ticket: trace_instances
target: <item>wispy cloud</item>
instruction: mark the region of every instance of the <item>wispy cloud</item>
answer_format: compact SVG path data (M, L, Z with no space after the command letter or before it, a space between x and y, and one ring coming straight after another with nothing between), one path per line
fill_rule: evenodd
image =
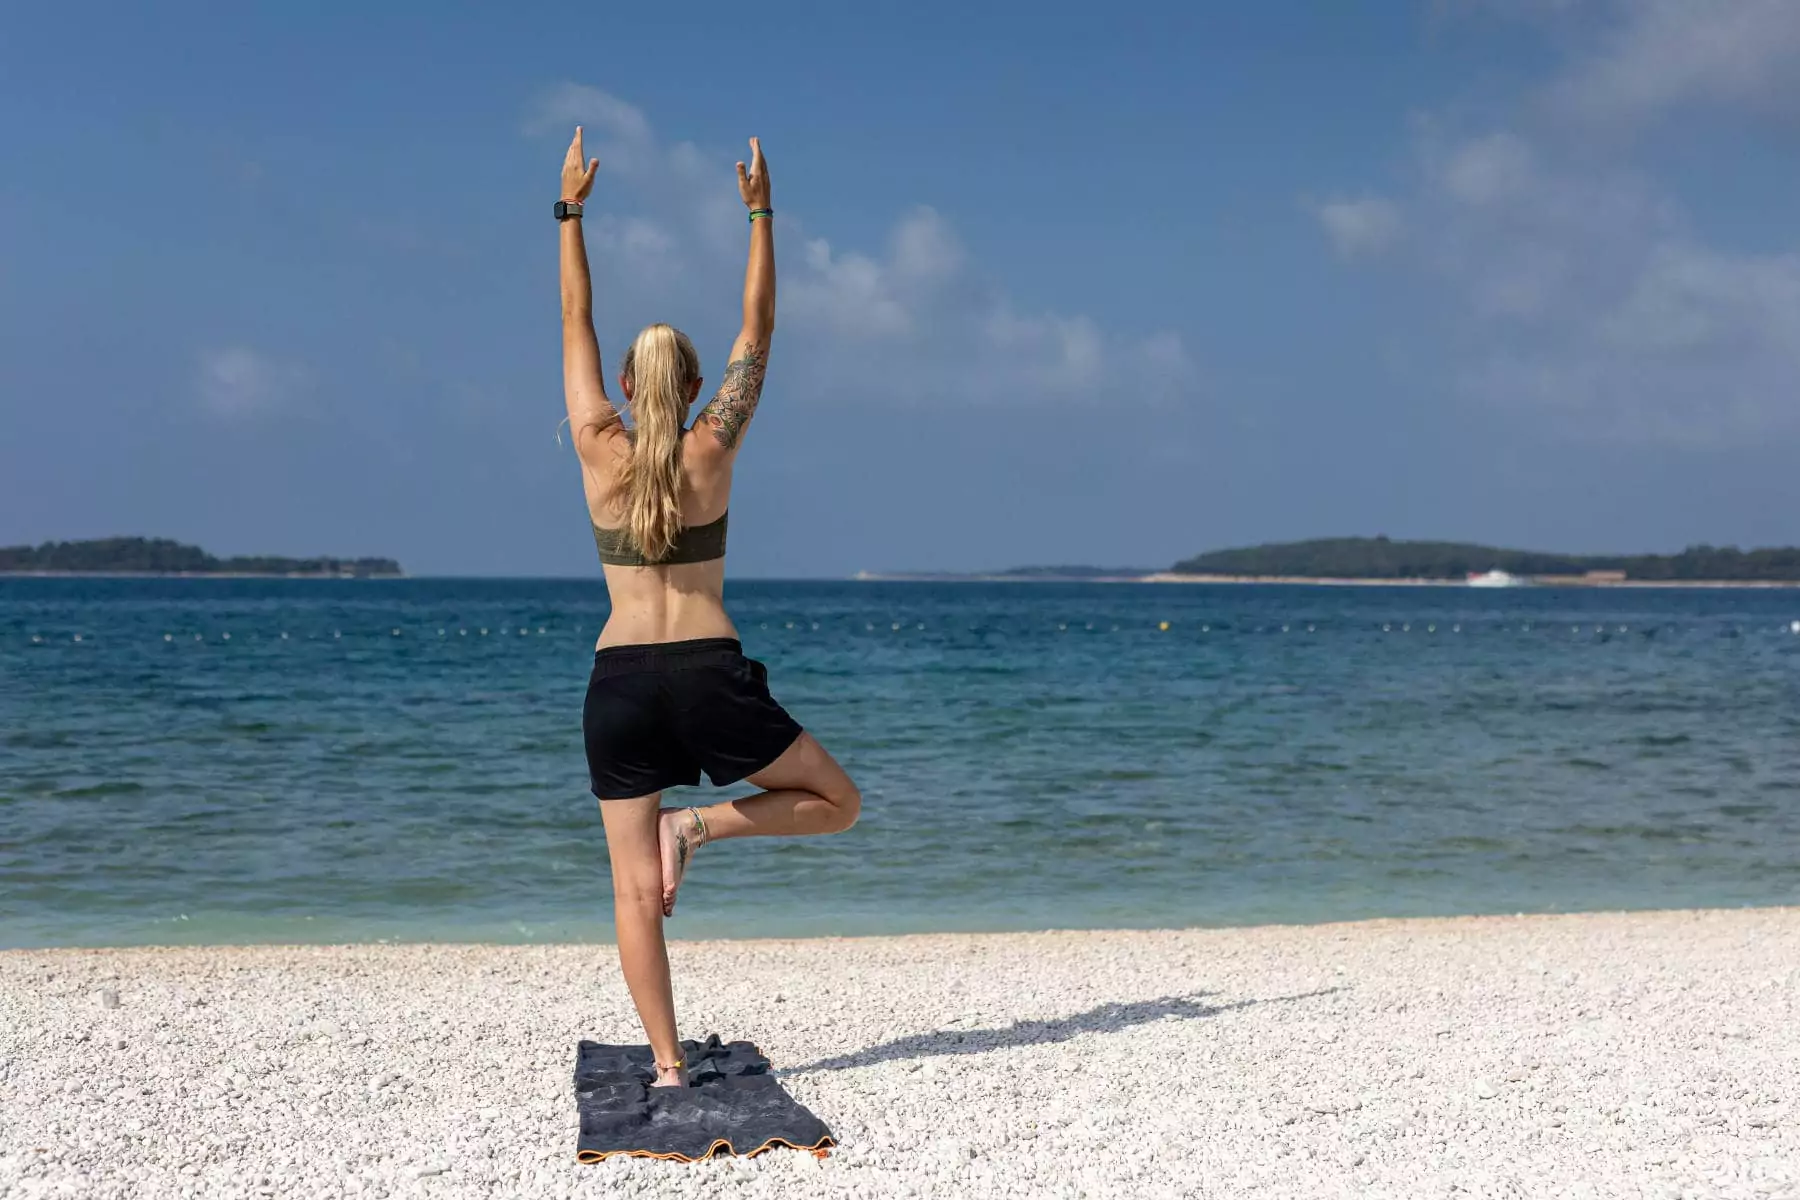
M937 400L1041 403L1046 397L1163 401L1195 390L1195 368L1178 335L1168 330L1131 333L1104 330L1092 317L1033 306L988 279L943 215L924 205L901 214L879 248L845 248L816 232L777 199L781 224L780 314L783 374L839 395L875 396L921 405ZM744 253L744 214L733 184L734 154L708 154L690 142L663 143L641 110L597 88L567 82L548 91L522 125L527 136L566 137L575 124L583 125L587 148L613 186L599 188L594 205L617 215L589 225L593 248L648 295L672 301L735 286ZM780 197L780 146L769 146L770 162Z
M1605 24L1594 48L1580 56L1546 89L1546 98L1560 117L1606 126L1635 127L1684 106L1711 105L1790 116L1800 114L1800 74L1792 68L1800 53L1800 5L1782 0L1612 0L1612 20Z
M240 345L202 351L197 358L197 396L205 411L224 419L246 419L266 413L292 400L306 373L298 366L276 361L250 347Z
M1373 195L1356 198L1336 198L1313 204L1311 210L1338 254L1347 259L1380 254L1394 245L1401 232L1401 218L1397 206L1385 199Z
M1464 317L1453 368L1459 391L1482 402L1524 410L1573 437L1722 447L1800 430L1791 381L1800 370L1800 252L1744 253L1710 247L1675 197L1634 154L1633 139L1594 135L1642 129L1700 106L1720 107L1744 120L1800 98L1791 74L1776 69L1800 43L1800 4L1658 0L1589 6L1523 0L1491 6L1531 16L1575 49L1561 66L1524 94L1509 127L1471 128L1441 112L1414 125L1415 177L1406 207L1418 213L1408 260L1449 288ZM1339 211L1335 232L1322 208L1319 215L1340 254L1366 234L1357 215ZM1578 18L1601 21L1597 29L1563 27Z

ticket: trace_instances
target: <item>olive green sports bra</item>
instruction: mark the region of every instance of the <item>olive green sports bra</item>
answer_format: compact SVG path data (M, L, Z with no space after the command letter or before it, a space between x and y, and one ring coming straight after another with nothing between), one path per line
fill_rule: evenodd
M626 566L659 566L710 561L724 557L727 537L728 511L714 521L703 525L683 528L677 535L666 555L652 564L632 542L626 529L610 529L593 524L593 535L602 564Z

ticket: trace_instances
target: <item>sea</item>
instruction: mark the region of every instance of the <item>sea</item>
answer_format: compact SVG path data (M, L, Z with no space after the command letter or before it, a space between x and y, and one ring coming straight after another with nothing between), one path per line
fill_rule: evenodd
M748 652L768 665L775 694L848 768L866 797L861 823L837 837L719 843L697 855L669 933L684 938L1300 923L1431 915L1800 904L1800 591L1744 589L1365 587L1241 585L740 581L726 592ZM608 601L599 580L364 580L0 578L0 946L411 941L604 942L612 938L608 862L597 804L587 792L579 719L587 672ZM669 793L673 804L747 794L701 788Z

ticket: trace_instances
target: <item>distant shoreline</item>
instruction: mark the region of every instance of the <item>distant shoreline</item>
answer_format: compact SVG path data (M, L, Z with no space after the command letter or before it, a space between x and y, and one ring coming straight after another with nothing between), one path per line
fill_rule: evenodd
M1800 581L1718 580L1603 580L1559 579L1530 581L1512 588L1472 588L1468 582L1450 579L1194 575L1160 572L1139 576L1067 576L986 574L927 574L858 572L846 582L1065 584L1069 583L1260 586L1453 588L1480 591L1514 591L1554 589L1800 590ZM406 574L340 574L233 572L13 571L0 570L0 578L123 579L191 579L353 581L403 580L416 578ZM499 579L532 579L538 576L494 576ZM764 577L744 577L765 582Z
M1195 575L1160 572L1138 580L1147 583L1203 584L1273 584L1351 587L1392 586L1472 588L1466 580L1415 578L1366 578ZM1477 588L1473 590L1527 590L1541 588L1601 589L1606 588L1677 588L1700 589L1751 588L1800 588L1800 581L1734 580L1638 580L1564 578L1527 578L1517 587Z
M326 581L343 580L406 579L406 574L383 574L242 572L204 571L188 572L76 571L44 570L0 570L0 578L111 578L134 579L293 579Z
M391 558L366 556L350 558L326 555L305 557L263 554L220 557L194 546L168 539L129 536L74 541L49 541L36 545L0 546L0 575L43 577L149 578L213 577L228 578L344 578L403 577L405 573L399 562Z
M1145 575L1093 576L1072 576L985 574L924 574L860 572L851 579L860 582L1013 583L1205 584L1209 585L1349 587L1444 587L1483 591L1531 590L1547 588L1570 589L1800 589L1800 581L1735 580L1590 580L1578 578L1553 578L1527 581L1513 588L1473 588L1464 580L1424 578L1327 577L1206 575L1157 572Z

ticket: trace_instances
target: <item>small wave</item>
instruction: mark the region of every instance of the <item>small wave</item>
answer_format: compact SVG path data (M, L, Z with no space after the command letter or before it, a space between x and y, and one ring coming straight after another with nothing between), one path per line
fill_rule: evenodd
M14 732L7 735L3 743L8 747L24 750L55 749L77 744L75 736L72 732L57 730L28 730Z
M1614 839L1635 839L1658 842L1699 842L1712 840L1711 830L1704 826L1577 825L1554 831L1561 834L1591 838Z
M144 785L135 781L113 781L82 787L58 790L52 793L56 799L80 799L138 793L145 791Z
M1505 852L1513 848L1513 844L1503 839L1474 835L1461 835L1442 838L1433 844L1436 849L1446 851L1471 851L1489 853Z

